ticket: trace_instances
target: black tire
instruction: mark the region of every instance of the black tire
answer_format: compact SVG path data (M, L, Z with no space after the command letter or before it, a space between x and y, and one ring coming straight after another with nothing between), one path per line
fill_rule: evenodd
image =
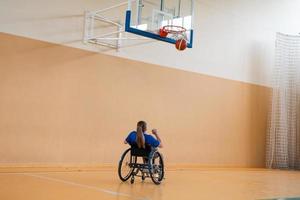
M133 184L134 182L134 176L131 176L131 178L130 183Z
M155 151L150 157L148 165L149 167L150 176L153 182L158 185L158 183L159 185L164 177L164 162L161 154L157 151Z
M136 163L136 158L135 156L131 156L131 148L130 148L126 150L121 157L120 162L119 160L118 171L119 178L123 181L127 181L131 176L133 172L134 168L130 166L129 165L133 163ZM125 173L122 172L125 171ZM128 169L125 169L126 168Z

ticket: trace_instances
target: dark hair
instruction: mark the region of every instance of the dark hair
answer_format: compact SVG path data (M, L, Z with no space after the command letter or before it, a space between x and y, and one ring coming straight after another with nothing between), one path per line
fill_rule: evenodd
M136 141L138 148L145 148L145 140L143 132L147 131L146 130L146 127L147 125L145 121L139 121L137 124L137 136Z

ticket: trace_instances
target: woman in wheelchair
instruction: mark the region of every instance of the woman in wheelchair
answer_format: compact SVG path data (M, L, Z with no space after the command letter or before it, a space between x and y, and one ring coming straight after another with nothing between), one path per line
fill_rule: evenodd
M137 123L137 127L136 131L132 131L127 137L124 142L125 144L129 144L131 147L124 152L119 163L118 172L119 176L122 181L127 181L131 176L131 183L135 182L133 177L138 176L145 180L145 178L150 177L155 184L160 184L164 176L164 165L162 155L158 152L157 147L162 148L162 143L156 129L152 129L152 133L155 137L146 133L147 129L147 125L145 121L140 121ZM142 162L138 163L138 158L142 158Z
M146 133L147 129L147 125L146 122L142 121L139 121L137 124L137 130L130 133L124 142L125 144L129 143L128 144L137 146L139 148L146 149L146 146L153 148L160 147L161 149L162 145L161 140L158 134L156 129L154 129L153 128L152 133L156 138L156 139L152 136Z

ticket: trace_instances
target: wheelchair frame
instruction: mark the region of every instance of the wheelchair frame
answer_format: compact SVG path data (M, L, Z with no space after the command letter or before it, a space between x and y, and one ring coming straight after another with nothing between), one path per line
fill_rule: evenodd
M160 184L164 177L164 163L162 155L157 149L152 149L151 151L137 148L138 147L130 146L132 147L128 149L123 153L119 162L118 171L119 178L123 181L127 181L130 177L132 179L130 180L131 184L133 184L135 179L135 176L140 177L141 177L143 181L147 178L151 178L154 183L158 185L159 184ZM122 175L122 169L127 167L129 168L128 172L124 175L123 173ZM138 157L140 157L143 159L143 163L137 163ZM158 164L154 162L158 160Z

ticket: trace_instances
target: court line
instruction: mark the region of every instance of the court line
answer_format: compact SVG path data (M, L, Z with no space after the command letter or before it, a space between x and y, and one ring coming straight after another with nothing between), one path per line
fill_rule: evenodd
M78 187L85 188L105 193L110 194L114 196L122 196L127 197L138 200L151 200L150 198L146 197L135 197L129 194L119 192L110 190L87 185L73 182L60 179L48 177L47 176L43 176L29 173L17 173L15 174L19 174L32 177L41 179L51 181L62 183Z

